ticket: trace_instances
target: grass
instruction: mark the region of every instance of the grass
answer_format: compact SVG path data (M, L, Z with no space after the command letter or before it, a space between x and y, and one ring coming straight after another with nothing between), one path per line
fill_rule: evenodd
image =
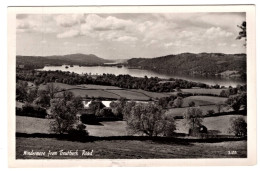
M121 97L113 93L103 90L96 90L80 89L73 89L68 91L72 92L75 96L80 96L84 98L85 98L87 94L88 97L90 97L99 98L97 97L110 98L118 99Z
M150 92L142 90L130 89L123 89L118 87L112 86L92 85L88 84L78 85L71 85L60 83L53 83L54 85L66 90L73 92L75 96L87 97L85 96L88 95L88 97L92 97L96 98L98 97L109 98L118 99L121 97L123 97L130 100L148 100L151 98L162 97L169 96L169 95L162 93L158 93ZM39 86L39 89L44 90L42 89L46 89L46 87L49 83L45 85L43 85L43 84Z
M139 89L138 90L136 89L129 89L129 91L132 91L139 92L146 95L146 96L150 96L149 97L154 99L157 98L167 97L171 95L164 93L150 92Z
M126 127L127 126L125 121L114 121L110 122L100 122L101 125L86 125L89 133L89 135L94 136L106 137L109 136L127 136L128 134Z
M126 99L137 100L149 100L150 98L150 97L142 93L129 90L107 90L105 91L113 93L121 97L125 97Z
M77 85L77 87L79 87L89 89L118 89L118 90L122 89L122 88L114 86L108 86L100 85L86 84L80 84L82 85Z
M16 132L27 133L31 134L34 133L49 133L49 124L51 120L50 119L46 119L30 117L20 116L16 116Z
M59 87L61 89L66 89L79 88L75 85L71 85L60 83L55 83L54 81L53 85L56 87ZM39 87L40 90L42 90L46 89L47 85L51 83L46 83L48 84L43 85L45 84L40 84Z
M231 125L230 124L230 118L235 117L240 117L237 115L226 115L224 116L212 117L208 117L203 119L203 123L202 124L207 127L208 130L215 131L219 131L218 135L234 135L231 133L229 133L229 129ZM188 128L186 127L183 119L180 119L176 120L176 125L177 129L176 132L181 133L188 133ZM245 118L246 120L246 116L242 116Z
M188 108L171 108L173 109L169 109L165 112L169 115L174 116L172 117L177 116L183 116L183 114L186 110ZM205 106L200 106L201 111L202 109L203 115L206 115L209 109L210 110L215 110L213 111L218 112L218 109L216 105L209 105ZM233 110L226 107L223 107L221 110L221 112L227 112Z
M204 94L205 94L220 95L221 91L226 89L205 89L199 88L197 89L182 89L182 92L189 93Z
M16 132L22 133L26 133L30 134L35 133L43 133L48 134L50 133L49 128L49 124L51 120L52 119L45 119L29 117L21 116L16 116ZM127 135L126 124L126 122L122 121L114 121L112 122L100 122L100 125L86 125L88 131L91 136L123 136Z
M91 136L97 136L101 137L110 136L124 136L128 135L126 127L127 126L125 121L110 121L106 122L100 122L100 125L86 125L87 129ZM49 130L49 125L50 119L44 119L28 117L20 116L16 116L16 132L33 134L31 133L50 133ZM230 126L230 118L233 117L237 117L237 115L224 115L226 116L208 117L204 118L203 121L203 125L205 125L208 129L209 130L217 130L223 135L230 135L229 131L228 130ZM188 128L183 124L185 120L179 119L177 119L176 122L177 133L188 133ZM246 120L246 116L242 116L245 118Z
M183 102L183 106L187 107L191 101L194 101L196 106L205 105L217 104L219 103L224 104L227 99L228 98L221 97L205 96L191 96L184 98Z
M245 158L247 155L247 141L237 141L214 143L189 143L189 144L170 142L157 142L149 140L142 141L136 140L101 140L89 142L81 142L64 140L60 140L53 138L29 138L17 137L16 140L16 158L19 159L81 159L87 158L90 159L98 158L99 159L136 159L141 158L145 159L160 158L217 158ZM80 154L77 156L62 156L58 155L54 156L50 156L46 155L41 157L33 156L23 155L24 151L32 151L40 151L48 153L48 151L58 151L62 150L66 151L71 150L73 151L78 150ZM81 150L85 150L89 151L93 150L93 156L81 156ZM233 151L237 151L237 155L229 155L227 151Z

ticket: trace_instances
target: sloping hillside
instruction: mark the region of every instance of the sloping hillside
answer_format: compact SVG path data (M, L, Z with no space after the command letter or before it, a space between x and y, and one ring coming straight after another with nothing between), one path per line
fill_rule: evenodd
M198 54L188 53L182 53L182 54L159 57L149 59L145 58L131 58L128 62L129 67L136 67L144 69L156 71L157 72L170 74L173 73L179 74L200 75L215 75L230 70L234 71L238 71L240 75L244 74L246 71L246 54L233 54L211 53L202 53Z
M69 54L71 55L57 56L48 56L44 57L40 56L17 56L16 59L17 65L24 65L31 68L41 68L45 66L46 65L56 65L54 66L66 64L69 65L101 65L107 62L111 62L110 60L106 60L98 57L92 54L87 55L85 54Z

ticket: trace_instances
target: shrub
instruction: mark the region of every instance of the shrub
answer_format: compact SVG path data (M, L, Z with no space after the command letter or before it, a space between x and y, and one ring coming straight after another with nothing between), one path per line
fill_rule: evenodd
M211 109L212 110L208 110L207 113L207 115L212 115L216 112L215 111Z
M195 102L194 101L190 101L192 102L189 102L188 106L189 104L189 107L194 107L195 106Z
M178 98L174 100L174 106L178 108L181 107L182 107L183 102L183 98L181 97L176 97Z
M41 118L45 118L47 115L46 109L41 107L37 105L26 104L21 108L23 109L16 110L16 115L25 116L36 117Z
M233 133L236 135L234 136L241 137L246 137L247 135L247 124L243 117L233 117L230 119L231 127L229 129L229 133Z
M85 124L96 124L97 120L96 116L93 114L82 114L80 117L80 121Z
M183 115L184 121L184 123L190 127L188 128L190 128L194 129L193 128L201 126L202 121L203 123L203 117L202 119L203 115L202 110L198 107L190 107L189 109L188 107L184 113L184 117Z
M81 123L82 124L79 124L75 127L77 128L73 128L68 131L68 134L78 137L81 136L88 136L89 134L87 130L86 131L86 126L85 125Z

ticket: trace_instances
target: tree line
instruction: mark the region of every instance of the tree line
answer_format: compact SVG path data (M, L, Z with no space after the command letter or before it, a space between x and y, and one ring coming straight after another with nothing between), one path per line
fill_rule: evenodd
M117 76L113 74L106 74L95 76L87 74L81 75L74 73L58 71L37 71L33 70L17 69L16 81L17 80L29 81L34 82L35 85L44 84L51 82L56 82L63 83L71 85L86 84L91 84L111 86L116 86L121 88L134 89L140 89L153 92L172 92L176 89L186 89L194 87L207 88L223 88L218 85L210 86L206 84L179 79L172 78L165 82L160 82L164 80L157 77L153 77L149 78L146 76L143 78L137 77L133 77L129 75L119 75Z

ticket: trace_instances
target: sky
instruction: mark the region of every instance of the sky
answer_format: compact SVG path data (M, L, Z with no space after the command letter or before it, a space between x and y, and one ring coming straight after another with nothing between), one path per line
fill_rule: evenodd
M224 53L228 54L241 53L246 53L246 49L243 45L245 41L236 39L240 30L237 26L241 24L245 19L245 13L224 13L219 13L131 13L117 14L119 13L104 14L16 14L16 55L42 56L74 54L74 53L93 54L106 59L125 59L137 57L143 57L148 58L189 52L192 53L200 53L204 52L213 53Z

